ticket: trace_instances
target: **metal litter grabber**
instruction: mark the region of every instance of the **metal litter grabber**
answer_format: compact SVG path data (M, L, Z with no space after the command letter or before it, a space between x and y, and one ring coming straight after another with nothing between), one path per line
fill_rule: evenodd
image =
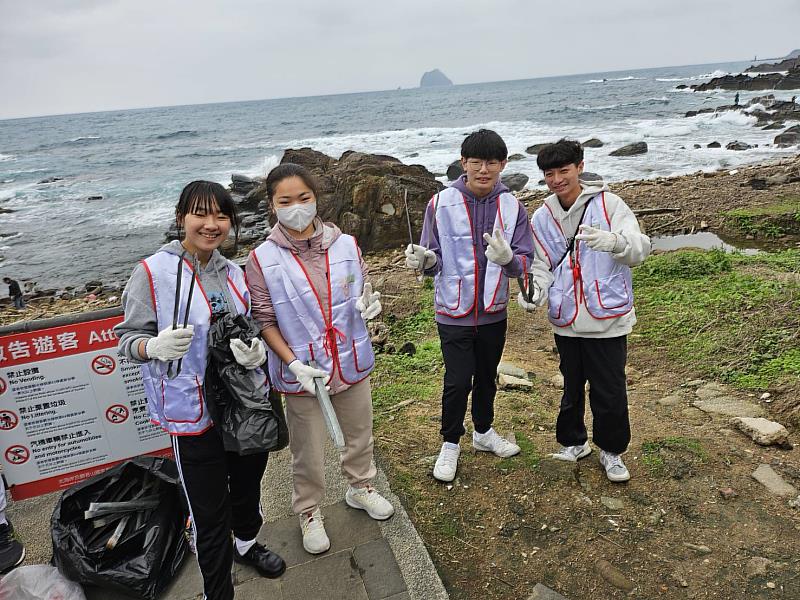
M406 188L404 191L404 204L409 237L409 241L412 246L414 245L413 233L412 228L409 210L407 201L407 197L408 193ZM423 270L417 271L415 268L415 276L418 282L422 282L424 275Z
M181 294L181 288L183 269L183 263L187 252L185 249L180 255L177 274L175 297L175 302L173 312L173 317L172 330L177 329L179 321ZM192 274L187 297L186 308L183 321L183 328L187 326L188 322L196 276L198 259L196 255L193 255L191 264ZM177 365L171 360L168 365L167 375L169 379L174 379L181 372L182 358L177 361Z
M324 382L324 378L320 377L314 378L315 388L315 394L319 402L327 429L334 444L339 450L343 450L345 446L345 442L343 434L336 415L331 403L330 396ZM316 361L310 360L308 365L316 369L320 369Z
M521 276L517 278L521 293L526 302L532 303L533 291L533 275L530 273L526 273L525 277Z

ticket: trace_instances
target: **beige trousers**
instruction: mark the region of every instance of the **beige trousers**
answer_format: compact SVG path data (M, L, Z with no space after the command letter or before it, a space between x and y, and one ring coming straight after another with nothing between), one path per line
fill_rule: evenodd
M293 482L292 509L297 514L312 511L320 505L325 495L324 466L324 445L329 436L318 401L315 396L305 394L285 396L292 459ZM341 472L352 486L359 487L368 483L377 475L373 460L372 411L371 386L368 378L332 396L331 400L345 439L345 447L340 454Z

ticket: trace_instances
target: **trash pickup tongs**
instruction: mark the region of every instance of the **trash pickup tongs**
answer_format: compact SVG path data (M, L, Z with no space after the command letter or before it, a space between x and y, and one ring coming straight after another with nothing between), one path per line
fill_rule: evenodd
M187 251L185 249L180 255L178 264L172 325L172 330L177 329L179 318L181 299L181 286L183 275L183 265ZM186 307L182 326L185 328L188 322L196 276L198 263L198 258L196 254L192 256L191 267L191 278L186 303ZM177 361L177 367L174 361L169 361L168 366L167 375L169 379L173 379L178 376L181 370L182 362L182 358Z
M336 415L331 403L330 397L323 378L318 377L314 378L315 388L315 393L320 405L325 423L331 438L335 446L340 450L344 449L345 445L344 437ZM308 364L313 368L318 369L319 367L316 361L312 359Z
M517 281L519 285L520 290L525 301L532 304L533 293L534 293L533 285L534 285L532 273L524 273L524 276L517 277Z

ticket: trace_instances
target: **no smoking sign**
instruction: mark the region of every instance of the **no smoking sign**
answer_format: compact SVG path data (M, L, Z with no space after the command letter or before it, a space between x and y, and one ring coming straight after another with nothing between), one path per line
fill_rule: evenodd
M129 416L129 410L126 406L119 404L109 406L106 410L105 415L108 421L114 424L120 424L125 422Z
M108 375L114 372L116 365L114 358L108 355L99 355L92 360L91 367L94 372L100 375Z

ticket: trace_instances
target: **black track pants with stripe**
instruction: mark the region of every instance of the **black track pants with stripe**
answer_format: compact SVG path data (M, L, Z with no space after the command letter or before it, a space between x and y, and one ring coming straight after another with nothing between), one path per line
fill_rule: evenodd
M231 600L234 596L231 572L233 561L233 547L231 532L240 540L249 541L256 537L263 523L260 507L260 488L269 453L262 453L244 456L225 451L219 431L214 426L200 435L172 436L173 448L193 521L198 563L203 577L205 597L209 600Z

